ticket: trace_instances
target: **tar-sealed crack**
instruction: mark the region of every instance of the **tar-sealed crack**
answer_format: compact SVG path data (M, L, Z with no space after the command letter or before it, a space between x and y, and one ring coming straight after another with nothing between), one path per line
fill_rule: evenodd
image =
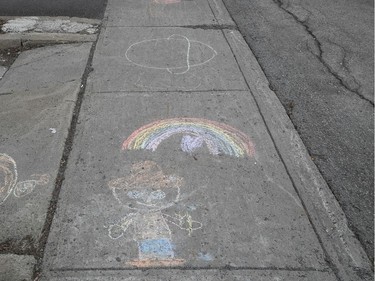
M194 29L212 30L226 30L224 29L231 30L238 30L237 26L236 25L226 24L208 24L206 25L194 25L182 26L182 27Z
M322 64L329 72L333 76L337 79L341 86L347 90L355 94L360 98L368 102L373 105L375 103L364 96L358 91L360 87L359 83L353 78L357 85L353 87L353 86L348 83L337 73L335 71L323 58L323 52L322 45L318 38L314 34L307 22L309 20L301 20L293 13L283 6L285 4L280 0L273 0L279 7L281 9L287 13L292 16L295 21L304 27L305 31L312 37L318 50L318 54L312 52ZM343 67L348 71L348 69L344 63ZM345 56L345 50L343 50L344 54ZM345 59L343 58L343 64Z

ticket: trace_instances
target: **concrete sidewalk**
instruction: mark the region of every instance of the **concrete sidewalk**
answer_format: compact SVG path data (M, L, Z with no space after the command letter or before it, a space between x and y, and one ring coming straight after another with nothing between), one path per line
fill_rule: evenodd
M49 212L52 203L56 182L62 179L58 175L63 154L78 94L82 87L82 76L85 70L92 43L79 43L44 47L22 52L0 81L0 197L1 221L0 242L0 280L27 280L25 276L32 276L37 259L40 255L48 234L45 227L51 219Z
M280 280L373 280L371 266L363 250L348 228L342 211L312 162L279 101L269 88L268 83L251 51L236 28L221 0L192 1L176 0L109 0L104 24L95 50L92 67L77 124L75 135L44 256L41 280Z

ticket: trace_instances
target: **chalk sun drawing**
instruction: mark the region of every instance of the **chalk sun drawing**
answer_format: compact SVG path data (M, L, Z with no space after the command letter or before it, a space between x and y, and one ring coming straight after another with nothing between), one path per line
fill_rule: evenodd
M132 230L132 239L138 244L138 259L133 260L128 262L128 264L136 267L146 267L177 266L183 264L186 260L176 258L172 241L172 234L168 224L170 224L186 231L190 235L194 231L202 227L201 223L192 219L189 213L171 215L165 214L161 211L174 205L180 201L180 188L184 182L182 178L174 175L165 175L161 169L155 162L149 161L145 161L133 165L129 176L112 180L108 184L112 191L114 196L120 204L125 206L134 211L128 214L115 224L110 225L108 229L108 234L111 239L118 239L124 236L128 232Z
M237 129L225 124L205 119L191 118L174 118L172 119L166 119L153 122L142 127L133 132L124 142L122 146L122 150L139 150L141 149L155 151L162 142L176 134L182 134L181 149L185 152L192 153L205 145L208 149L210 153L214 155L223 154L236 157L253 156L255 152L254 146L249 137Z
M187 73L191 68L200 66L205 64L212 60L218 53L210 46L199 41L191 40L185 36L174 34L166 38L162 38L145 40L132 44L125 53L125 56L128 61L140 67L159 70L165 70L172 74L179 75Z
M29 194L34 190L37 185L44 185L48 184L49 180L49 174L38 175L40 174L31 175L31 180L22 181L17 183L18 176L17 167L16 163L13 158L6 154L0 153L0 205L4 203L11 193L14 191L14 196L18 198L23 197Z

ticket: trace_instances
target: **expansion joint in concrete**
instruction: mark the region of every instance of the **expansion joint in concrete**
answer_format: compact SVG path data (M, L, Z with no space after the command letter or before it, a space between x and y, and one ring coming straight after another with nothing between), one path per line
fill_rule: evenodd
M165 90L159 91L161 90L149 91L138 91L134 90L114 91L107 91L93 92L90 94L104 94L117 93L121 94L122 93L126 95L135 93L140 94L148 95L151 93L197 93L195 92L204 93L224 93L229 92L227 93L234 92L244 92L246 93L250 91L248 90L239 89L237 90L229 89L227 90Z
M306 268L280 267L252 267L246 266L236 267L227 265L225 266L210 266L204 267L206 266L188 267L174 267L172 266L167 268L167 270L193 271L209 270L236 271L248 270L265 271L273 271L296 272L330 272L330 269L319 269L307 267ZM139 268L134 267L134 268L115 267L111 268L98 268L94 267L92 268L58 268L50 269L50 271L61 272L67 272L71 271L78 272L101 271L124 271L122 272L131 271L139 271ZM166 270L166 268L160 267L145 267L141 270L154 270L161 271Z
M196 25L182 26L180 27L195 29L212 30L226 30L224 29L231 30L238 30L237 26L236 25L224 24L211 24L209 25Z

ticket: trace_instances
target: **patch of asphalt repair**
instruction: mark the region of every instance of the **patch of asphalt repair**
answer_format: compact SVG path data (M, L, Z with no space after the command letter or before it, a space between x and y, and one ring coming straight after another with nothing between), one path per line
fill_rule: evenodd
M360 98L368 102L374 106L374 102L370 100L361 94L358 90L360 86L359 83L355 81L357 86L353 87L346 82L339 74L335 72L333 68L324 60L323 55L322 44L313 32L310 27L308 23L308 18L305 20L300 20L295 14L291 12L286 8L284 7L284 3L280 0L273 0L279 7L281 9L291 16L292 16L295 21L299 24L303 26L305 30L313 39L317 48L318 52L317 54L311 51L312 54L316 56L316 57L327 70L333 76L339 81L340 85L349 91L355 94ZM343 63L342 64L347 71L349 69L345 65L345 58L342 59Z

